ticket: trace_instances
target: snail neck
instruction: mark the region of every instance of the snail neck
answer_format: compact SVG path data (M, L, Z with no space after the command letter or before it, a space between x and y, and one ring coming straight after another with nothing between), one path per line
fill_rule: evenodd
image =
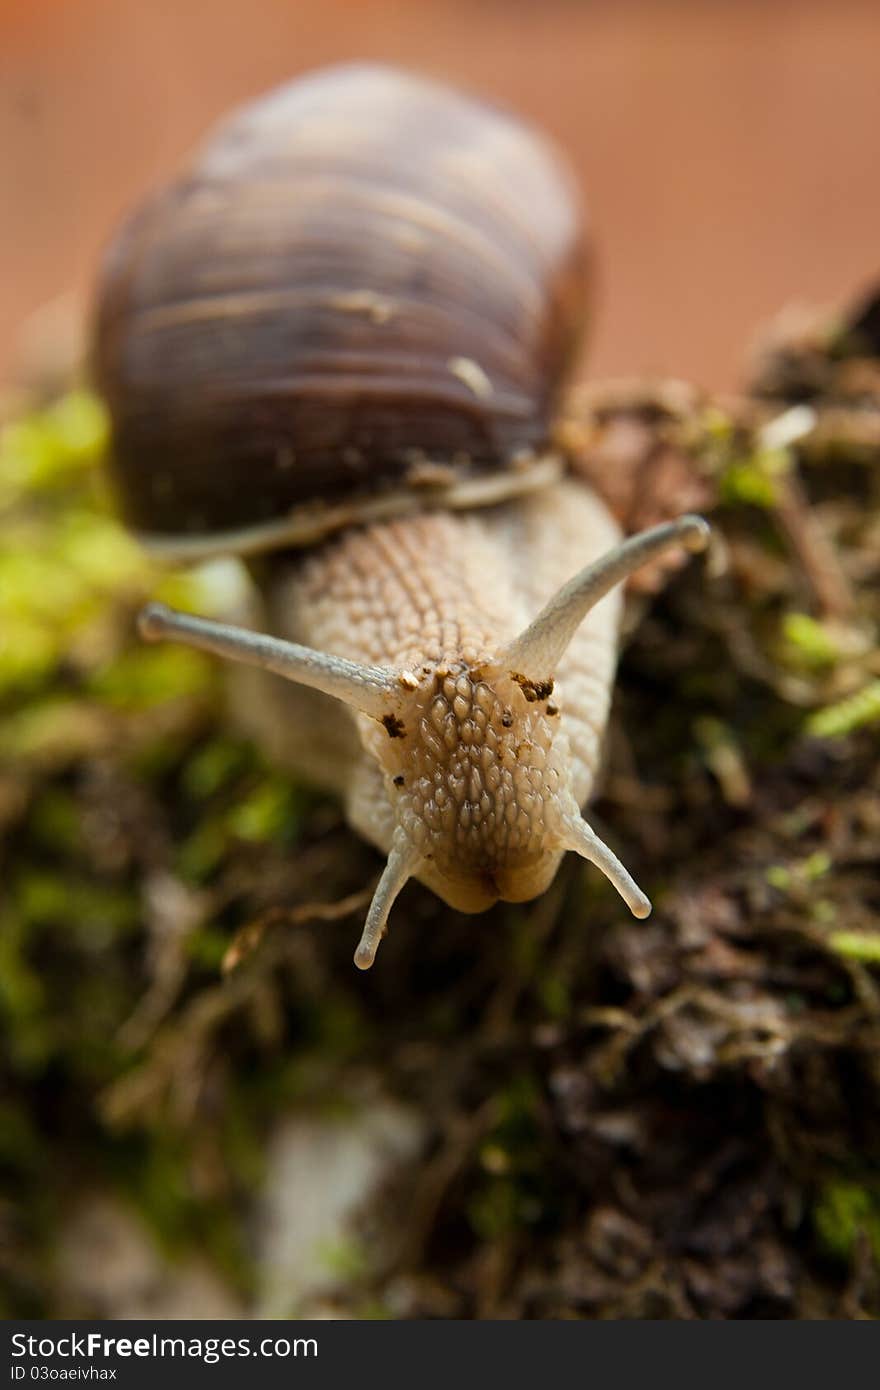
M207 533L169 533L138 530L138 540L157 558L175 563L198 562L230 554L246 557L272 554L280 550L314 546L355 526L365 526L442 511L463 512L495 506L502 502L532 494L558 482L564 471L561 455L549 449L517 458L515 466L491 469L470 467L424 458L416 459L397 487L388 487L378 495L354 492L342 501L327 502L316 500L286 509L277 517L239 527L216 528Z

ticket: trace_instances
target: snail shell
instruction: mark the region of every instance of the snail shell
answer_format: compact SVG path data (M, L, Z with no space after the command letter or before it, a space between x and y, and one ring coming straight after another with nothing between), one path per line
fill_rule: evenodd
M546 478L549 421L578 342L584 301L585 251L581 219L567 174L543 140L510 116L440 85L380 66L332 68L283 87L220 124L190 170L133 216L108 251L99 290L94 339L96 381L110 408L113 431L112 469L126 520L152 546L183 556L231 549L244 552L315 540L350 521L400 513L425 503L466 506L524 490Z

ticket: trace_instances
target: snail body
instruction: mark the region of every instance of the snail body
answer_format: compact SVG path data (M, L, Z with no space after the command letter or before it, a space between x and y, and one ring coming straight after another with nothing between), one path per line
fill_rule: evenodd
M457 909L476 913L501 898L511 901L534 897L553 878L560 854L547 854L548 813L560 788L571 785L571 816L590 798L615 666L620 602L614 593L588 616L552 677L532 683L526 674L498 663L499 640L511 640L569 575L571 550L582 550L585 533L603 550L614 544L618 529L595 495L572 479L493 508L465 512L438 511L345 532L274 576L267 625L279 635L319 650L337 651L368 666L385 662L400 674L398 692L385 722L357 714L355 739L351 739L351 713L336 702L279 682L269 711L254 701L260 728L300 729L299 748L284 733L276 746L277 757L300 770L311 757L310 776L344 798L348 820L361 835L387 854L398 822L424 855L420 878ZM314 728L325 731L319 750L314 747ZM315 710L314 699L325 699L326 709Z
M580 814L593 789L616 661L622 578L670 545L705 546L706 523L689 516L624 541L601 499L564 469L550 442L553 412L574 352L583 311L584 237L569 182L551 150L520 123L453 91L385 68L334 68L281 89L223 125L192 170L133 219L110 251L97 309L95 361L113 424L113 469L125 516L150 545L173 555L260 551L265 632L229 627L151 605L141 617L143 636L180 640L261 669L260 729L271 751L288 765L342 795L351 826L388 855L354 960L371 966L394 899L409 876L418 877L456 909L477 913L497 900L526 901L546 889L568 848L600 866L638 917L650 911L649 901Z

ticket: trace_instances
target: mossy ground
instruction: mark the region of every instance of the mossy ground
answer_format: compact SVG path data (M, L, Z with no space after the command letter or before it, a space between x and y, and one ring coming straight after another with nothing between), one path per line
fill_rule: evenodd
M720 540L709 565L689 564L654 599L634 598L608 742L608 772L594 815L656 904L649 923L634 922L598 874L571 858L539 901L463 919L415 884L405 889L375 970L362 976L350 961L378 861L346 828L337 807L276 773L230 728L215 667L191 652L138 645L132 617L148 596L209 611L216 595L204 577L159 575L112 517L100 479L105 422L90 396L74 393L7 423L0 444L0 947L0 1269L5 1314L87 1316L94 1308L66 1303L52 1264L57 1234L82 1189L112 1192L137 1212L173 1259L198 1249L246 1301L254 1279L247 1213L261 1181L266 1138L282 1114L331 1112L365 1073L425 1118L427 1151L383 1192L362 1238L383 1223L399 1235L379 1264L357 1252L339 1263L345 1309L378 1315L601 1317L875 1316L880 1310L880 758L878 451L847 447L845 431L819 456L763 444L758 426L703 402L685 422L642 416L695 467ZM821 563L830 550L840 602L830 601Z

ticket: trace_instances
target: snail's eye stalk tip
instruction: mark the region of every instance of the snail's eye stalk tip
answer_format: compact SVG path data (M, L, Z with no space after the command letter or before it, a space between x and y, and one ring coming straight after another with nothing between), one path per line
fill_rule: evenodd
M157 602L152 602L143 607L137 615L136 624L138 633L142 640L150 642L161 640L167 630L167 621L170 611L165 605Z
M636 918L645 919L650 915L652 908L651 902L620 861L583 818L576 806L571 806L563 819L559 842L564 849L573 851L599 868L617 891Z
M419 856L407 839L403 831L398 829L394 837L388 859L375 891L367 916L360 941L354 956L354 962L359 970L368 970L373 964L380 944L386 930L389 913L399 893L418 866Z
M371 951L369 947L360 943L354 955L354 963L357 968L362 971L369 970L373 965L375 958L375 950Z
M575 632L587 614L613 588L645 563L675 547L682 547L693 553L705 550L709 542L710 528L704 518L694 514L686 514L676 519L629 537L579 572L554 595L528 627L501 650L498 662L538 680L555 671Z
M680 519L680 525L682 529L681 541L689 551L695 554L705 551L708 547L711 537L711 527L704 517L694 514L688 514Z

